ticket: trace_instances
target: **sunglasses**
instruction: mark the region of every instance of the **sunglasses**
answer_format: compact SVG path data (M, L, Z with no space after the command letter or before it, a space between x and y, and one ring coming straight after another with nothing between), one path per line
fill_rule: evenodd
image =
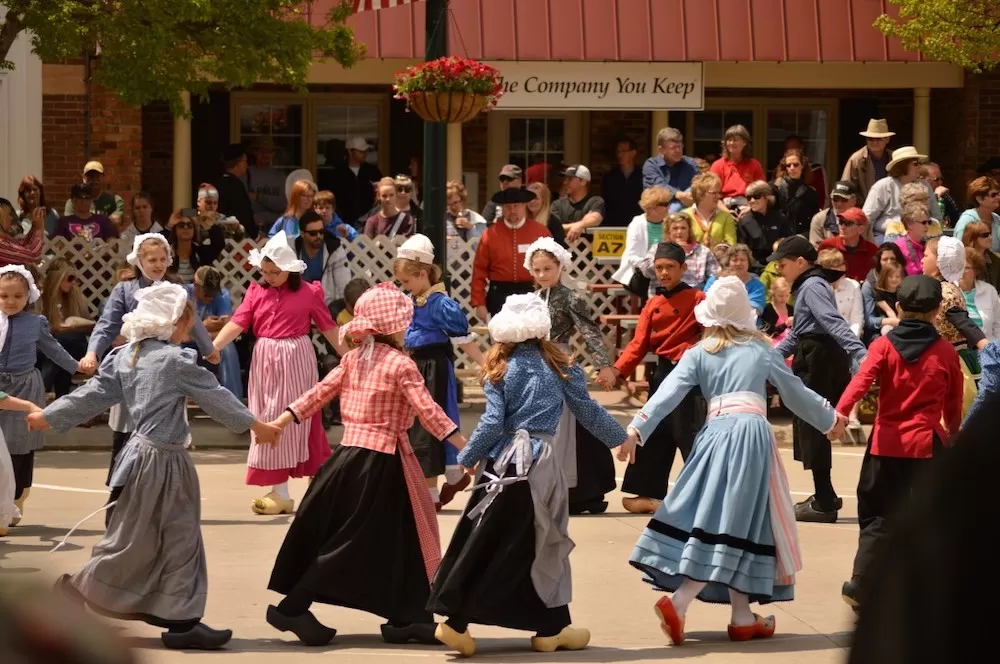
M838 222L841 227L848 228L856 227L862 225L852 221L841 220Z
M182 229L190 229L194 228L193 222L186 221L180 222L175 225L175 228Z
M303 231L303 234L315 237L322 236L326 230L320 229L318 230L311 230Z
M981 239L986 239L991 237L992 233L988 231L984 232L980 232L979 236Z
M786 169L787 168L801 168L802 164L797 162L791 162L785 164Z
M927 220L922 220L916 223L919 223L925 226L928 226L932 224L932 221L929 219L925 219Z
M748 200L757 200L765 198L765 194L755 194L748 197Z
M399 193L407 193L412 192L412 187L408 186L397 186L395 190Z
M74 283L77 279L76 275L70 274L65 277L66 281L70 283Z

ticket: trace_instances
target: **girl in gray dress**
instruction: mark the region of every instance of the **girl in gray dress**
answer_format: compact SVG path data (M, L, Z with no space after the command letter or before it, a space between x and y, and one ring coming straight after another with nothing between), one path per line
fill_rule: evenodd
M45 405L45 393L41 373L36 368L37 358L36 351L40 351L59 366L71 374L76 374L79 364L59 343L52 335L46 317L24 310L41 296L30 272L21 265L10 265L0 268L0 391L41 406ZM11 456L15 482L15 500L19 513L23 515L24 503L28 496L33 477L34 452L43 446L44 438L40 432L29 432L22 414L11 411L0 411L0 428ZM22 517L14 516L9 525L17 525Z
M163 282L137 291L135 312L123 315L122 332L129 343L110 352L101 365L99 376L27 419L33 430L51 428L62 433L119 402L125 406L135 424L134 433L120 453L110 485L121 490L104 538L95 546L91 560L77 574L62 577L57 585L101 614L124 620L140 620L169 630L161 636L165 646L172 649L219 649L231 639L230 630L213 630L202 623L207 593L207 566L200 528L200 491L195 467L185 449L190 437L185 411L188 397L198 404L207 414L237 433L252 429L261 443L275 442L279 430L258 421L209 371L197 365L196 351L182 348L197 317L183 287Z

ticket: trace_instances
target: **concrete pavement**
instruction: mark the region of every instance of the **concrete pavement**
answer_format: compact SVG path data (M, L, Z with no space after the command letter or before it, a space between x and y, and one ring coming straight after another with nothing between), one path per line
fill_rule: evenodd
M861 461L862 448L835 448L834 484L846 501L840 522L832 525L802 524L799 529L806 569L799 575L795 602L766 606L762 612L776 614L778 635L770 641L735 644L727 640L728 607L693 604L686 624L690 641L681 647L669 647L651 610L657 596L626 563L629 553L648 517L628 515L622 508L620 491L610 495L609 514L571 518L570 530L577 546L572 556L574 579L573 624L592 630L592 647L582 652L543 654L528 649L528 634L497 628L472 626L480 648L474 662L651 662L677 658L697 658L708 663L801 662L820 664L845 661L853 614L839 599L840 582L849 576L857 537L855 488ZM453 661L455 657L442 648L389 646L380 640L377 617L329 606L313 607L320 620L340 630L333 645L312 650L273 630L263 619L266 607L278 597L265 589L272 563L291 517L256 517L248 509L255 491L243 485L245 453L235 449L209 449L211 425L196 425L194 458L199 471L203 495L203 529L209 564L210 593L206 621L211 626L232 628L236 634L226 653L179 653L162 650L156 628L136 623L122 624L122 634L141 652L144 663L228 660L274 664L316 661L383 663ZM80 568L103 532L102 516L95 516L58 552L48 553L71 526L105 501L106 451L43 451L37 455L35 483L22 524L0 541L0 574L27 574L50 578ZM811 477L792 461L790 450L782 450L792 489L798 499L810 493ZM445 546L466 502L464 493L440 518L442 539ZM293 498L303 495L305 481L292 481ZM106 427L98 427L86 436L110 438ZM464 413L470 419L478 416L470 409Z

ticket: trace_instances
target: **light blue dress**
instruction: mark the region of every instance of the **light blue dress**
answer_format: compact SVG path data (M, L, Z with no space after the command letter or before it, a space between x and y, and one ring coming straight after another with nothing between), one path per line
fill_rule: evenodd
M708 582L697 598L707 602L729 603L728 587L749 596L751 603L793 600L793 585L775 585L776 559L771 523L769 491L772 433L765 417L754 413L729 413L708 420L698 436L675 484L640 537L629 562L646 575L646 580L659 590L674 591L688 578ZM788 409L821 431L827 431L835 424L835 411L827 401L803 385L776 351L762 341L730 346L712 355L700 344L689 350L631 423L644 441L692 388L699 386L712 408L712 399L737 392L754 392L765 402L767 382L775 386Z

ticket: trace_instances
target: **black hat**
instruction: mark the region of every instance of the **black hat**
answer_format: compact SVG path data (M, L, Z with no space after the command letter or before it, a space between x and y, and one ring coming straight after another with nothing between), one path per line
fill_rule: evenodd
M795 258L802 257L808 262L814 262L817 258L817 251L808 240L800 235L792 235L781 240L777 248L767 259L768 262L772 262L777 261L783 258Z
M653 260L666 259L674 260L679 264L686 263L686 255L684 249L678 244L674 242L662 242L657 245Z
M923 275L905 277L899 284L896 295L898 304L903 311L914 313L927 313L933 311L940 306L943 298L941 284L937 279Z
M225 162L235 161L240 159L247 154L247 150L242 143L235 143L227 146L223 152L222 161Z
M492 198L492 202L498 205L517 203L526 203L535 199L536 195L531 191L523 188L513 187L508 188L497 192Z
M847 198L856 196L855 186L849 181L837 181L831 190L830 195L831 198L836 197L840 197Z
M79 183L73 185L71 189L71 199L91 200L93 198L92 191L89 185Z

